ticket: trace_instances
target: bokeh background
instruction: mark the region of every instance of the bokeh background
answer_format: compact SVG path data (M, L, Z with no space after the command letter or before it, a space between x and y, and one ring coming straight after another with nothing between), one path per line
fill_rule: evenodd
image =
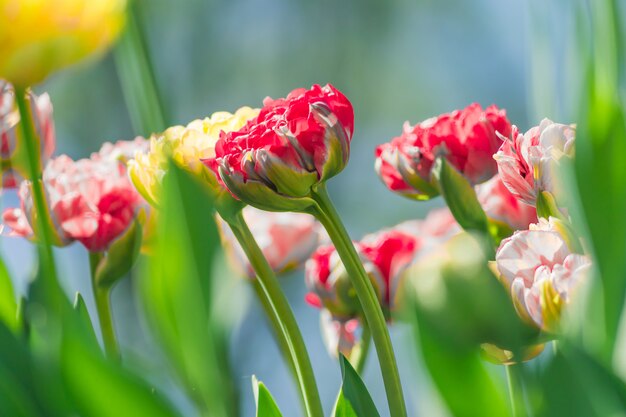
M350 98L355 108L356 126L350 162L345 171L329 183L331 194L353 238L402 221L423 217L428 210L443 203L437 199L427 203L412 202L387 191L373 171L375 146L399 134L405 121L414 122L476 102L486 106L494 103L506 109L512 122L525 130L545 116L561 122L572 122L576 109L571 79L577 76L573 13L565 0L433 0L407 1L345 0L240 0L220 1L182 0L139 0L139 10L169 124L183 124L221 109L231 111L243 105L260 106L264 96L282 97L295 87L332 83ZM133 138L134 134L111 55L100 61L84 64L53 76L36 91L51 93L57 133L57 151L78 158L97 150L104 141ZM240 389L242 416L255 416L250 377L253 373L269 387L286 417L301 415L298 395L266 325L260 309L242 281L236 281L233 304L239 307L231 348L233 370ZM114 314L126 358L192 416L191 406L171 382L170 374L151 343L135 301L132 277L115 288L113 296ZM296 271L282 280L309 347L325 409L330 412L340 383L340 368L322 346L318 323L319 312L305 304L302 271ZM433 417L446 415L419 362L409 329L397 324L391 328L411 415ZM70 294L80 291L93 311L86 252L77 245L57 252L66 291ZM33 268L32 247L18 239L1 239L2 250L14 277L18 278L17 290L23 292ZM373 351L363 377L383 416L387 415L384 389ZM16 204L15 196L5 192L2 205Z

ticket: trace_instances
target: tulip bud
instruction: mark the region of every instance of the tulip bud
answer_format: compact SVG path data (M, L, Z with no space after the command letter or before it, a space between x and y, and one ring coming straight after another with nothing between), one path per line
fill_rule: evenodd
M133 223L144 202L129 181L125 166L117 160L104 158L95 153L91 159L83 159L75 161L64 155L51 159L44 169L42 181L51 220L50 230L55 231L54 241L56 245L63 246L77 239L91 252L100 252L108 250L111 244L122 235ZM11 234L35 239L33 231L36 213L33 206L32 185L30 181L22 181L19 193L22 208L8 208L3 215L4 224L12 230Z
M376 148L376 169L382 180L389 189L407 197L419 200L427 200L439 194L439 190L431 175L431 170L437 157L442 156L473 185L487 180L493 176L498 169L491 156L499 149L501 141L497 134L510 135L511 126L504 111L492 105L484 110L478 104L474 103L464 109L426 120L412 127L405 123L402 135Z
M20 116L14 98L15 91L12 85L0 79L0 155L2 166L2 187L7 188L15 188L26 177L28 164L20 126ZM27 96L35 126L35 131L39 140L41 152L41 159L44 164L53 154L55 147L55 130L52 116L53 110L51 102L47 92L38 97L29 89Z
M337 358L340 353L347 357L351 356L352 351L356 344L358 339L357 330L359 326L359 319L353 319L345 320L336 318L327 310L322 310L320 314L320 325L323 341L328 351L333 357Z
M41 1L19 0L1 0L0 5L0 47L0 76L23 88L40 82L50 73L75 63L91 54L101 53L115 40L124 23L126 0L51 0Z
M456 236L451 239L437 251L433 251L430 255L422 258L408 271L407 286L408 303L414 307L418 314L418 321L424 321L445 340L455 345L468 347L489 343L514 352L519 352L528 344L533 344L537 331L526 325L519 319L504 288L488 269L485 251L477 237L465 233Z
M502 279L510 290L516 310L523 319L545 331L552 332L558 331L562 309L570 302L578 287L587 280L590 273L591 263L587 256L572 252L572 244L568 242L568 235L561 233L562 222L554 217L531 226L530 230L516 232L509 238L503 240L496 253L496 265Z
M560 171L564 161L571 160L574 154L575 126L556 123L544 118L539 126L533 127L524 134L520 133L517 127L513 127L510 137L501 132L504 141L494 158L496 160L501 179L514 196L529 205L535 206L538 194L545 191L551 194L561 206L567 201Z
M298 89L293 91L284 99L266 99L263 108L256 119L252 120L238 131L223 133L216 146L215 157L205 161L221 179L234 196L251 205L270 211L303 211L313 203L310 197L311 188L340 172L346 165L349 155L349 146L353 131L354 116L352 106L346 97L329 84L323 87L315 84L310 90Z

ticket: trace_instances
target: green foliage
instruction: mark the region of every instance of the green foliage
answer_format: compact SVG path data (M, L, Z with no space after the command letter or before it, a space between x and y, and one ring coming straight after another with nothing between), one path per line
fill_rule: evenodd
M213 204L204 187L172 163L164 180L164 197L159 215L157 239L153 254L148 259L141 282L142 301L149 321L177 374L184 384L190 396L204 413L210 412L211 416L225 417L234 415L235 400L229 373L226 351L225 331L210 311L214 295L212 289L213 268L219 241L216 227L213 217Z
M583 217L578 219L579 230L583 230L586 224L598 271L600 275L598 295L590 305L588 329L592 331L600 322L604 322L604 336L596 337L594 342L600 342L599 348L607 361L611 360L626 293L626 256L626 175L626 165L623 160L626 153L626 124L621 98L617 95L620 90L618 75L624 59L620 43L619 17L616 2L611 0L600 0L591 2L593 37L593 55L589 62L589 71L585 94L581 99L582 111L578 121L575 164L576 184L580 193ZM593 312L603 306L602 318Z
M79 414L86 417L117 417L147 415L155 417L174 417L179 416L151 387L139 378L112 361L105 358L97 345L82 324L76 320L75 316L64 323L61 347L61 374L68 393Z
M252 378L252 384L255 398L256 408L256 417L282 417L282 413L280 411L267 387L253 375Z
M487 218L478 200L474 189L464 176L448 163L444 157L438 157L432 169L432 173L449 208L456 220L463 229L488 234L489 228Z
M378 417L379 414L371 397L367 389L360 376L352 366L349 360L340 353L340 361L342 376L342 384L338 398L335 406L334 417Z
M7 269L3 261L0 258L0 321L3 321L6 326L12 330L16 331L19 327L18 318L18 306L16 302L13 286Z

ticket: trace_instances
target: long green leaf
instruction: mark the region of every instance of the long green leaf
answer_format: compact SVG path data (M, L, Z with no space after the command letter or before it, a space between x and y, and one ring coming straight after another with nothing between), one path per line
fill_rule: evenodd
M206 414L210 409L211 416L223 417L233 415L235 407L233 385L229 372L225 331L210 314L212 302L212 272L219 242L216 226L213 217L213 203L203 186L185 172L172 164L164 180L164 198L159 214L158 232L153 255L147 259L147 264L141 281L142 299L151 327L161 342L170 361L190 396Z
M98 346L93 343L80 322L74 317L65 321L63 331L61 357L61 369L64 385L80 415L86 417L110 417L137 416L144 415L154 417L177 417L178 415L169 404L156 393L153 389L137 376L125 370L119 365L103 356Z
M342 385L335 408L334 417L378 417L379 414L371 397L366 387L358 373L354 369L348 360L342 355L340 355L340 361L342 376Z
M3 261L0 258L0 318L6 325L6 326L15 331L19 328L18 317L18 308L12 283L7 269Z
M283 417L271 394L267 388L262 382L258 381L254 375L252 377L252 382L256 406L256 417Z

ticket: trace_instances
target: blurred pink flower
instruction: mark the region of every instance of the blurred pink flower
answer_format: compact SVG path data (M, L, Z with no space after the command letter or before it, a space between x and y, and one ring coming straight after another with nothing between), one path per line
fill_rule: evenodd
M119 161L125 165L130 160L134 158L137 153L147 153L150 145L150 141L142 137L138 136L133 140L127 141L121 140L114 143L110 142L105 142L97 153L92 153L91 158L92 160L96 160L99 158L112 161Z
M328 352L334 357L338 357L338 353L342 353L345 357L350 357L352 351L356 344L359 337L357 331L361 325L359 319L351 319L345 320L334 317L327 309L320 312L320 327L324 344Z
M306 261L325 238L325 232L319 223L311 216L307 214L286 212L268 212L257 209L247 205L243 211L245 220L272 269L277 273L282 273L300 266ZM244 252L226 223L220 220L220 229L225 246L230 255L234 265L239 269L243 269L249 278L254 278L255 274Z
M537 216L536 209L532 206L523 203L512 194L502 181L499 173L490 180L476 187L477 196L480 203L488 216L496 220L502 221L515 230L527 229L529 224L537 222Z
M563 189L558 172L561 158L572 158L574 152L575 126L555 123L548 119L543 119L539 126L533 127L524 134L520 133L518 128L514 125L510 138L504 137L504 141L494 157L497 163L501 179L512 194L525 203L534 206L539 192L547 191L554 195L558 202Z
M11 159L16 157L16 150L24 148L20 145L22 135L20 129L20 115L14 97L15 93L12 85L5 81L0 79L0 157L6 164L8 168L3 168L2 177L2 187L7 188L15 188L23 178L26 167L19 166L16 161ZM55 148L55 132L53 118L53 110L50 98L47 93L37 96L30 89L27 98L30 104L36 132L41 142L41 156L44 163L52 156Z
M575 289L585 281L591 267L591 261L584 255L573 253L568 247L566 238L560 234L552 223L544 220L536 225L531 225L531 230L517 231L509 238L503 240L496 254L496 266L501 276L510 289L512 298L517 310L520 315L544 330L553 330L558 324L562 307L569 303Z
M43 172L44 187L53 225L57 235L56 245L66 245L77 239L90 251L105 251L113 241L125 231L134 219L139 209L144 203L128 178L124 164L116 160L103 158L95 155L91 158L74 161L64 154L49 161ZM20 187L19 194L22 208L8 208L3 214L4 225L12 229L9 234L32 238L32 222L34 214L30 181L23 181Z

